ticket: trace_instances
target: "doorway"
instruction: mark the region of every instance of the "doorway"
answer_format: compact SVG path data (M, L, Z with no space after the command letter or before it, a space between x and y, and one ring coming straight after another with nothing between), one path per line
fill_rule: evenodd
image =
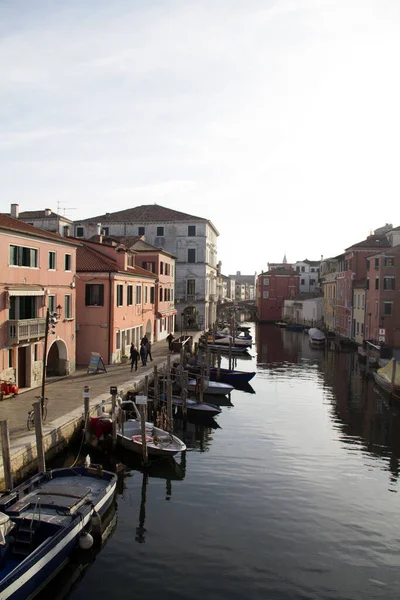
M27 372L27 367L28 363L27 358L27 352L30 348L25 346L26 347L18 347L18 379L17 384L19 389L27 387L28 383Z

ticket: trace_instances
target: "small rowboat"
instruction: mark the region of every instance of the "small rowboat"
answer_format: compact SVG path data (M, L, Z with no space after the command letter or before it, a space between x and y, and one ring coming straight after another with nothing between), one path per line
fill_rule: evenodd
M207 386L205 387L204 392L205 394L220 395L226 395L230 393L234 389L231 385L214 381L209 381ZM199 391L200 381L193 380L189 380L188 383L187 390L193 392L198 393Z

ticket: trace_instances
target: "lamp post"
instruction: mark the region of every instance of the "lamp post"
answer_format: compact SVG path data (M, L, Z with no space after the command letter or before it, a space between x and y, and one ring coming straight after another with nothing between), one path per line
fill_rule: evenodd
M55 313L51 313L48 307L46 312L45 333L44 343L43 366L42 375L41 398L41 410L43 414L45 393L46 377L47 356L48 338L49 331L50 325L52 330L51 333L53 334L55 333L54 329L57 322L61 315L61 305L56 306L57 312Z

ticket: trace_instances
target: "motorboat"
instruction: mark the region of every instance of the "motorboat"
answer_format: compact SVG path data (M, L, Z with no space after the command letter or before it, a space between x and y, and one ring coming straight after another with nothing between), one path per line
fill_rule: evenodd
M386 365L378 369L372 373L375 381L378 386L393 397L400 400L400 364L393 357Z
M210 380L215 381L219 381L223 383L227 383L236 387L236 385L241 385L244 383L248 383L255 376L256 372L249 372L237 370L231 370L227 368L220 368L219 370L215 367L210 367ZM188 367L192 372L196 373L200 371L199 365L194 367Z
M324 345L326 340L326 336L325 335L322 331L317 328L311 328L308 330L308 334L310 343L317 345Z
M0 600L23 600L34 597L63 567L76 547L90 547L91 543L88 534L91 527L92 517L104 515L113 501L117 480L116 474L105 471L99 466L55 469L35 475L0 498Z
M220 343L218 344L208 343L207 345L207 349L208 349L215 352L220 352L227 353L231 352L231 354L243 354L247 353L248 346L240 346L225 344Z
M213 341L213 337L209 337L209 341L216 345L220 345L220 344L229 346L230 344L237 347L237 346L241 347L242 346L246 348L252 346L252 337L246 337L242 336L234 337L230 335L226 335L218 336L218 333Z
M186 445L176 436L160 428L154 426L153 422L146 422L145 427L146 443L148 455L157 456L172 456L178 453L186 450ZM136 419L128 419L123 425L123 429L117 432L117 442L126 449L138 453L142 453L141 417L135 403L133 403L134 410L136 415Z
M220 395L226 395L230 393L234 388L233 386L228 384L214 381L205 381L203 390L205 394ZM201 383L199 378L197 379L189 379L187 386L188 391L199 393Z

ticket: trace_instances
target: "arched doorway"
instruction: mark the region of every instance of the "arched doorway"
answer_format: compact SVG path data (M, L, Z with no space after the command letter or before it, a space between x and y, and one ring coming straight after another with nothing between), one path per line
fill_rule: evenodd
M68 375L68 369L67 348L65 342L62 340L57 340L52 343L47 356L46 375L49 376L63 376Z
M146 332L146 336L151 342L152 340L152 324L150 320L150 318L147 322L146 327L145 334Z
M189 306L184 309L182 316L183 321L182 326L184 330L191 329L198 329L198 310L193 306Z

